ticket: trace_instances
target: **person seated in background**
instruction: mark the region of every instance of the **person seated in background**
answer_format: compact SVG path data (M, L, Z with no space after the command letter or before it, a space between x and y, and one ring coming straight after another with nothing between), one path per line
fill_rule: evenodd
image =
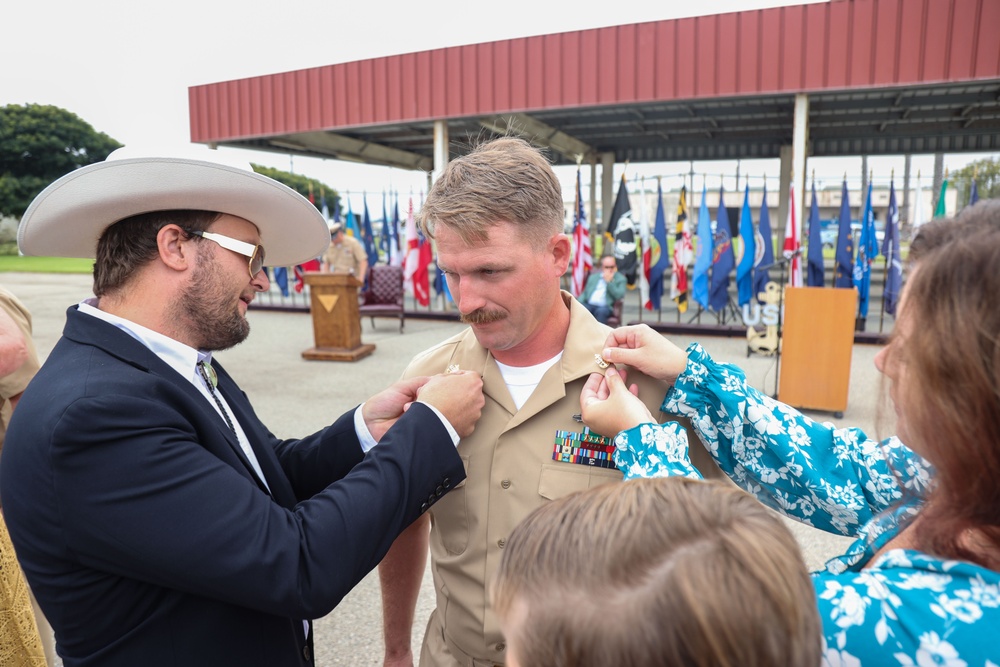
M555 500L533 512L511 532L491 589L494 608L507 639L507 667L705 666L732 665L767 667L815 666L820 664L820 622L811 581L797 542L778 515L727 482L671 478L634 480L622 484L604 485Z
M366 252L361 242L352 236L345 234L342 223L334 222L329 225L331 240L330 245L323 256L323 270L334 273L347 273L364 282L367 273L368 261Z
M818 423L749 386L740 368L715 361L696 343L685 352L646 326L620 328L610 335L603 356L610 363L625 364L673 384L662 405L663 412L689 417L701 442L730 478L773 509L816 528L857 538L847 552L813 575L825 641L824 665L992 665L998 654L992 630L1000 625L1000 499L996 483L1000 475L1000 272L1000 200L986 200L964 210L955 220L936 221L921 228L910 249L910 270L890 342L874 358L895 409L897 435L877 443L859 429ZM613 367L603 376L593 374L581 398L583 421L600 434L617 433L615 459L627 478L698 474L687 462L687 436L674 424L656 425Z
M593 273L589 276L584 289L578 299L594 316L600 323L606 324L612 312L614 303L625 296L627 288L627 283L624 275L618 272L615 258L611 256L603 256L601 260L601 273Z

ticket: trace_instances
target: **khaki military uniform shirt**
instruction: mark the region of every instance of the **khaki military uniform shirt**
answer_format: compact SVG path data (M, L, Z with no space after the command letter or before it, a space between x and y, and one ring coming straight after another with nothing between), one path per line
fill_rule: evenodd
M599 322L567 292L562 295L570 310L570 324L562 359L548 370L521 410L517 410L494 359L477 341L471 328L416 357L405 372L405 377L443 373L450 364L482 373L486 401L473 435L462 439L457 448L466 466L468 478L429 509L432 525L430 542L437 608L431 622L443 624L444 640L453 659L450 664L466 665L504 663L506 647L497 622L488 604L488 584L496 570L508 535L520 520L547 501L623 478L618 470L554 461L552 455L557 430L583 431L583 425L572 418L580 413L580 393L590 374L600 370L594 359L602 350L611 329ZM626 380L639 385L639 396L656 416L668 386L632 370ZM437 665L449 665L448 656L434 656Z
M31 316L23 304L11 293L0 287L0 306L14 321L22 332L26 340L29 353L28 358L22 366L11 374L0 378L0 448L3 444L7 425L11 415L11 407L8 399L23 392L40 367L32 336Z
M364 276L358 276L358 270L362 262L367 260L367 255L361 242L357 239L345 233L341 245L331 242L322 260L328 265L330 272L351 273L363 281Z

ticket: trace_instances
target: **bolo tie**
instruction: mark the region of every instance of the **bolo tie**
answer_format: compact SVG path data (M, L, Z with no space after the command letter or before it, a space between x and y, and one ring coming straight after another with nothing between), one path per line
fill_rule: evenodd
M220 399L216 390L218 379L216 372L210 364L200 360L197 365L198 369L208 388L209 392L214 400L230 429L238 439L238 435L234 425L228 413Z

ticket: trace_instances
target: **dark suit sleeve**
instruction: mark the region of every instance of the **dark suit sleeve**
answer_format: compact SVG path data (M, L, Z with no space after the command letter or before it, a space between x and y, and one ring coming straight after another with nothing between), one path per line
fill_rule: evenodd
M83 564L94 569L279 615L312 619L328 613L381 559L398 533L441 495L464 479L464 468L445 428L430 408L416 403L393 427L369 455L353 463L343 477L289 510L278 505L245 475L201 444L208 437L191 418L155 397L104 395L77 400L68 406L52 427L49 449L59 509L65 520L67 546ZM322 448L324 438L337 439L337 430L320 433L302 446Z

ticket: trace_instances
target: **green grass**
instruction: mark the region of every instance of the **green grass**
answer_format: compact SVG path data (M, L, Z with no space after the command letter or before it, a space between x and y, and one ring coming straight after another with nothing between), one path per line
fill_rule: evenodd
M90 259L45 257L34 257L11 255L0 255L0 272L54 273L69 273L92 274L94 261Z

